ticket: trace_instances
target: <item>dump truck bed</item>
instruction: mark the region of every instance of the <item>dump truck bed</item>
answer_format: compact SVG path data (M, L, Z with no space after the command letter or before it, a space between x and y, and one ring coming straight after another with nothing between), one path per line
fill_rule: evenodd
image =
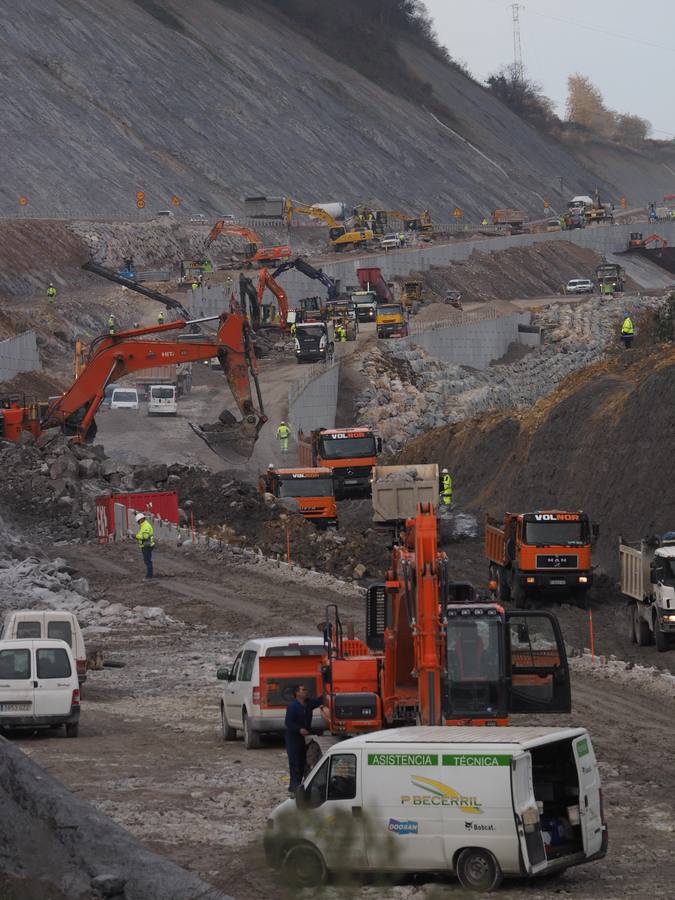
M488 520L485 526L485 550L486 556L490 561L500 565L506 565L505 548L505 541L504 528Z
M650 583L649 578L649 564L651 556L627 545L620 544L619 551L620 575L620 584L622 593L631 598L642 602L649 591L647 587Z
M411 464L394 466L374 466L372 472L372 492L373 518L375 522L391 522L416 516L419 503L430 503L436 508L439 498L439 472L437 464ZM411 473L416 471L416 478L406 477L406 473Z

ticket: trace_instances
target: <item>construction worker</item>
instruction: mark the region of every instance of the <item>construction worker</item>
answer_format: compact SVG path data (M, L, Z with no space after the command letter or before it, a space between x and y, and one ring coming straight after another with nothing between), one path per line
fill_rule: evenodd
M135 538L142 553L144 562L146 567L146 578L153 578L153 564L152 555L155 544L154 533L153 527L147 520L143 513L138 513L135 518L138 528Z
M277 429L276 436L279 442L281 454L284 454L288 452L288 448L289 438L291 433L290 429L285 421L282 421Z
M295 336L297 332L297 327L295 322L292 322L290 326L290 332L291 336Z
M165 319L164 312L160 311L157 318L158 324L160 325L164 324Z
M199 289L199 284L194 278L191 284L191 289L194 293L195 292Z
M50 281L47 291L47 295L48 301L53 302L55 299L57 294L57 290L54 285Z
M108 330L110 335L114 335L116 330L116 323L114 315L111 313L108 318Z
M629 312L624 312L624 318L621 329L621 338L626 349L630 349L632 345L634 336L634 327Z
M488 224L488 219L485 217L484 217L481 222L482 227L483 226L487 226L489 223Z
M290 779L289 784L289 793L294 795L304 776L306 763L306 744L305 739L311 732L313 710L323 705L323 697L309 699L306 685L294 685L293 690L293 700L287 708L285 716L285 740L288 758Z
M441 472L440 485L440 501L442 506L450 507L452 506L453 486L452 478L447 468L443 468Z
M335 330L336 332L336 337L339 342L347 342L347 334L346 329L343 323L339 322L336 326Z

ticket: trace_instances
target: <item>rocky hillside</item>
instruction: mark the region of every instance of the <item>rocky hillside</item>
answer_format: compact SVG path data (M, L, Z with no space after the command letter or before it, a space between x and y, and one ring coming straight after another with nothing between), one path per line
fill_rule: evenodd
M572 374L555 393L519 413L491 413L430 432L407 447L402 461L442 461L452 467L459 507L499 516L507 509L543 508L586 509L601 528L597 559L604 568L616 574L618 535L634 541L649 534L674 529L675 502L668 483L675 422L675 349L670 343L659 349L640 345L629 353L621 350L604 360Z
M312 37L312 20L297 23L264 0L195 0L186 7L180 0L121 0L113 6L102 0L15 0L12 18L0 36L0 101L5 133L4 174L0 195L0 212L15 213L19 194L27 195L31 215L127 215L134 210L134 191L144 189L149 210L168 206L172 194L181 196L184 211L239 212L242 197L252 193L288 194L306 201L377 199L385 204L414 210L429 205L437 221L447 220L456 205L473 219L500 205L521 206L538 213L546 196L559 207L563 194L589 192L597 185L615 199L622 193L643 201L647 188L657 197L669 173L659 160L642 159L639 166L626 165L625 152L613 167L596 158L584 166L565 149L535 132L473 81L422 44L399 43L398 54L378 59L377 77L355 70L326 54ZM421 90L405 91L398 73L402 58ZM343 41L352 25L345 17Z

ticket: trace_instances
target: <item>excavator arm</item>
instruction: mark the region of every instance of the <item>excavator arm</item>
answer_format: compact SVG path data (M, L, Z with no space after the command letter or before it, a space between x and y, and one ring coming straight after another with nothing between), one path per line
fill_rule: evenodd
M242 418L238 423L229 411L224 411L216 425L200 427L190 424L193 429L217 454L226 458L229 449L249 458L260 430L267 420L264 414L249 326L245 317L224 313L218 318L219 324L215 337L191 334L164 337L165 333L183 329L195 323L181 320L154 327L126 331L100 337L92 343L87 361L80 375L66 392L50 405L41 423L41 428L60 427L79 443L92 441L96 433L95 416L103 399L106 385L128 374L157 366L209 360L214 357L218 358ZM257 409L251 392L251 379L255 385Z
M317 269L312 266L301 257L297 257L293 260L287 261L276 268L272 274L272 278L275 279L284 272L292 268L296 269L309 278L320 281L327 289L328 293L328 299L333 300L337 298L337 290L335 282L326 274L321 269Z
M270 290L277 300L279 306L280 320L281 328L285 328L287 323L288 313L288 300L287 295L283 288L279 285L266 267L260 269L257 288L257 295L259 307L262 303L265 288Z
M167 309L176 309L181 315L187 319L190 315L183 305L177 300L161 292L150 289L128 277L123 276L112 270L90 261L82 265L82 269L91 272L159 302L163 304Z
M221 219L216 222L207 237L204 246L204 252L206 252L216 239L222 234L233 236L240 236L249 242L248 255L254 256L260 243L260 239L257 234L250 229L244 226L234 225L228 225Z
M295 203L294 201L287 199L285 205L285 216L288 224L290 225L292 221L292 217L294 213L320 219L326 223L330 227L337 227L339 224L336 219L323 209L302 204Z

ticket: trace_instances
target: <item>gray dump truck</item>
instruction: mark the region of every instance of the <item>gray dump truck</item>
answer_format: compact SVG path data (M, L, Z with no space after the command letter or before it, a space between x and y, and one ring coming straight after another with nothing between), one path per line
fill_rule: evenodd
M420 503L429 503L436 508L439 500L439 469L436 463L389 466L373 466L371 486L372 492L373 518L376 523L394 522L415 516Z
M631 640L641 646L646 646L653 642L660 653L675 647L675 532L669 532L663 535L644 540L632 546L620 537L619 551L621 591L632 603L629 629Z

